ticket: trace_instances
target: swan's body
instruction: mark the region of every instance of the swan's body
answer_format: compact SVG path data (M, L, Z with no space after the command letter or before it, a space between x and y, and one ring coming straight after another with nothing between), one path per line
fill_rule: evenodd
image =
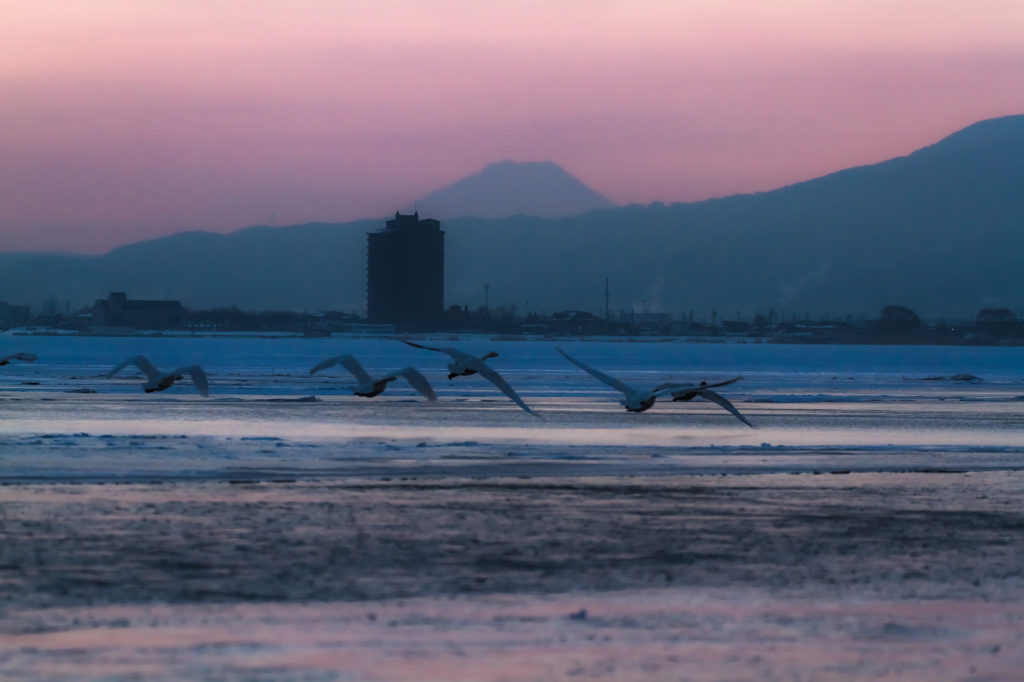
M479 358L452 348L432 348L405 341L403 342L409 345L418 348L447 354L455 361L448 364L449 380L457 376L467 376L478 374L493 384L504 394L524 410L531 414L536 415L522 400L506 381L492 368L486 364L486 360L499 355L493 351Z
M119 371L128 365L133 364L146 375L148 380L143 386L144 392L149 393L169 389L176 381L182 380L185 373L190 375L197 390L201 396L207 397L209 393L207 376L201 367L197 365L182 367L166 373L159 370L152 365L145 356L140 354L125 360L109 372L107 377L111 378Z
M310 370L310 376L341 363L359 382L358 386L350 387L354 395L371 398L383 393L389 383L400 377L404 377L415 391L430 401L437 401L436 395L426 378L416 368L408 367L397 370L379 378L374 378L369 375L353 355L343 355L329 358L323 361Z
M403 342L416 348L445 353L452 357L456 362L448 364L449 374L448 378L450 380L457 376L468 376L479 373L479 368L477 362L482 363L491 358L498 357L497 353L492 351L478 358L450 348L441 349L423 346L418 344L403 340Z
M9 364L12 360L16 360L26 362L34 362L38 358L35 354L25 352L15 353L15 354L0 358L0 367Z
M727 400L709 388L732 384L739 380L739 377L731 380L710 385L704 382L698 385L664 384L652 390L638 390L573 358L560 349L556 349L568 360L607 385L622 393L625 398L619 402L630 412L642 412L652 408L658 397L671 394L674 400L689 400L698 395L718 404L752 428L754 427Z

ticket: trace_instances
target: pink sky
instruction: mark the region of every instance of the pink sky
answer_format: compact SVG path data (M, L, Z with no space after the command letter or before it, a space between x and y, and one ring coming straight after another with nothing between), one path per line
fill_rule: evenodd
M0 18L0 250L55 250L100 253L120 244L185 230L229 231L252 224L350 220L384 215L495 160L552 160L616 202L684 201L773 188L840 169L906 154L977 120L1024 112L1024 3L1019 0L712 0L706 2L582 0L368 0L362 1L72 0L2 5Z

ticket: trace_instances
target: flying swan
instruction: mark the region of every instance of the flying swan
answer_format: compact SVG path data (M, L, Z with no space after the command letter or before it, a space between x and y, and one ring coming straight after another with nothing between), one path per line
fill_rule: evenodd
M360 383L354 387L350 387L354 395L370 398L382 394L389 383L396 380L399 376L404 377L415 391L430 401L436 401L437 397L430 384L420 372L412 367L408 367L394 371L378 379L372 378L361 365L354 356L346 354L329 358L323 361L310 370L310 377L316 373L339 364L343 365Z
M607 385L624 394L625 399L620 401L627 411L642 412L651 408L660 396L672 394L674 400L689 400L698 395L718 404L730 412L748 426L753 427L747 419L741 415L730 402L710 389L734 383L740 379L739 377L728 381L712 384L703 382L699 385L664 384L652 390L637 390L620 381L586 365L570 356L559 348L555 348L568 360Z
M448 363L449 380L459 376L467 376L478 374L496 386L500 391L528 413L537 416L522 400L506 381L486 363L487 359L499 356L493 351L479 358L452 348L433 348L406 341L402 341L408 345L421 349L444 353L453 358L454 363Z
M754 429L752 424L725 398L709 388L729 385L738 381L743 377L738 377L731 380L709 385L705 380L696 386L684 386L669 384L663 384L654 390L661 390L668 389L673 398L673 402L680 401L688 401L698 396L719 405L731 413L747 425Z
M0 358L0 366L8 365L13 360L17 360L25 362L34 362L38 357L34 354L25 352L15 353L15 354Z
M205 373L199 365L188 366L179 368L167 373L162 372L153 366L144 355L139 355L126 359L108 373L107 378L111 378L118 372L129 364L133 364L147 376L148 380L143 386L144 392L149 393L169 389L177 381L183 380L183 374L190 374L195 387L201 396L205 397L209 395L208 381Z

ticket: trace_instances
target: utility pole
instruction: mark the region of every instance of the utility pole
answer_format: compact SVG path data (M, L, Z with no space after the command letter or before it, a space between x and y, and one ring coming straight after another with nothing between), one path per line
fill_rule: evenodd
M609 303L610 299L609 290L609 278L606 277L606 287L605 296L606 300L605 313L606 321L610 321L610 310Z
M489 314L489 291L490 287L489 283L484 283L485 301L485 305L484 307L485 313Z

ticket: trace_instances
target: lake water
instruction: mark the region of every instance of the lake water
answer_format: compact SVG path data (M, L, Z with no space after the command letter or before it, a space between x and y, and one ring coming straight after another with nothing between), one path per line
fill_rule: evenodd
M605 341L513 342L474 337L424 343L455 346L475 354L497 351L491 363L541 416L526 414L479 376L447 379L448 356L410 347L394 339L100 338L15 336L0 334L0 355L26 349L40 356L35 364L11 364L0 370L0 477L10 480L147 476L190 477L378 475L390 465L447 476L488 469L510 475L545 471L570 476L574 467L611 474L663 472L692 473L807 471L820 469L891 470L934 468L1014 468L1024 461L1024 348L879 346L816 346ZM636 387L652 387L665 381L717 381L742 375L742 381L720 390L758 427L752 430L711 402L661 402L643 414L628 413L617 403L621 396L563 359L555 347ZM419 367L436 389L440 401L428 404L399 379L375 400L352 396L348 388L354 383L341 366L310 378L309 369L326 356L353 353L373 376L405 366ZM113 380L104 374L124 358L140 352L162 369L200 363L211 378L210 398L199 397L187 379L162 393L143 394L141 375L131 365ZM981 380L969 382L935 378L970 373Z
M540 417L525 413L479 376L447 380L447 357L388 339L80 338L0 335L0 354L33 351L40 360L0 369L0 677L28 680L721 680L793 679L1016 680L1024 660L1024 492L1024 348L829 346L563 340L512 342L475 337L420 342L500 355L490 361ZM641 389L669 381L744 379L721 390L757 427L749 428L710 401L660 402L644 414L625 413L617 394L565 360L555 348ZM435 387L440 400L427 403L399 379L375 400L350 395L352 380L340 366L311 378L308 370L327 356L354 354L372 375L415 365ZM164 370L199 363L210 376L210 397L199 397L188 379L161 393L146 394L133 366L106 380L110 368L140 352ZM979 381L949 380L966 372Z

